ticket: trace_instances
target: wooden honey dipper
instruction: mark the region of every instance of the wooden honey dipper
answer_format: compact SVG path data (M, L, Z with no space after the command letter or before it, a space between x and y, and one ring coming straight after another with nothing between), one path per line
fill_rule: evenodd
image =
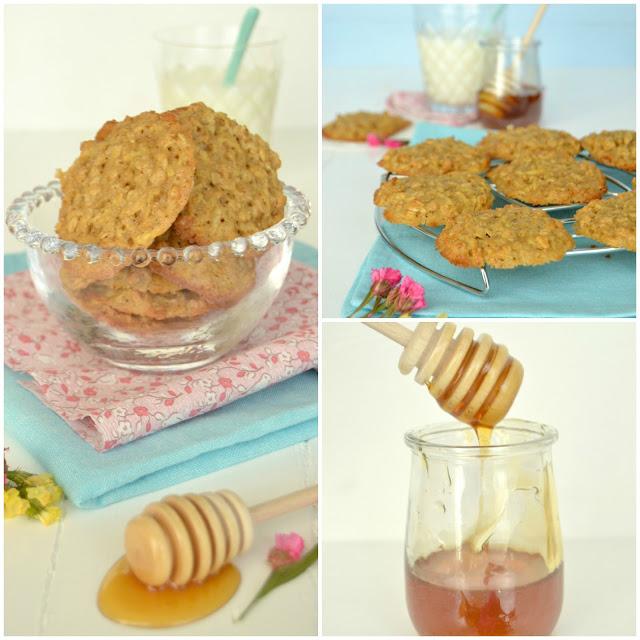
M475 340L473 330L464 327L454 338L457 327L452 323L445 323L439 328L435 322L421 322L414 331L398 323L380 322L367 322L366 325L405 347L399 359L399 370L406 375L416 368L415 381L426 386L441 407L457 419L472 426L492 427L505 417L517 394L523 378L523 366L512 357L505 346L495 344L490 336L481 333Z
M234 493L227 490L200 494L170 495L147 506L142 514L128 522L125 532L125 546L127 563L134 574L141 582L151 587L170 586L175 588L184 586L193 581L199 582L216 573L236 556L248 550L253 542L253 525L298 509L317 503L317 485L288 494L250 508Z

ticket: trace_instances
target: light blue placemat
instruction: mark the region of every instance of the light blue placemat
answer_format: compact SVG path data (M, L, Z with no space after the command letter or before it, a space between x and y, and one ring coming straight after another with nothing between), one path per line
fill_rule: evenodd
M49 471L53 473L73 503L82 508L95 508L170 486L281 449L317 436L317 372L310 371L237 401L208 414L203 415L104 453L99 453L77 436L66 423L17 382L23 377L5 366L5 431L20 442ZM313 248L297 243L293 254L296 259L315 267L317 257ZM5 275L26 268L25 256L21 254L5 257Z
M537 267L525 267L509 270L488 269L491 289L483 298L469 294L443 283L420 270L401 257L378 238L366 257L342 307L342 316L348 316L355 310L369 290L371 268L387 266L395 268L424 285L428 308L416 313L416 317L431 317L445 313L452 317L620 317L634 316L636 308L635 289L635 254L626 251L602 255L569 257L560 262ZM419 258L432 268L477 286L482 282L477 269L460 269L452 266L440 256L431 240L420 236L408 227L396 225L393 236L401 239L401 245L412 257ZM485 134L484 130L448 127L421 122L416 128L412 144L430 138L455 137L470 144L476 144ZM630 177L622 172L615 172L617 177L630 184Z

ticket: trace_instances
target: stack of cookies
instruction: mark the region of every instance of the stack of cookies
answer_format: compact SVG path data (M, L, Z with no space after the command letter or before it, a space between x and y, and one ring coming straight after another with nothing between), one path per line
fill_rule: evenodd
M595 161L628 171L635 170L635 131L614 131L591 134L580 141L565 132L546 129L534 125L491 132L475 147L451 138L428 140L414 146L387 151L378 164L389 172L408 177L390 179L375 192L374 202L385 209L385 218L391 222L411 225L444 226L436 241L436 247L444 257L457 266L506 268L542 264L562 259L567 251L574 247L574 241L563 224L540 209L513 205L492 209L493 197L485 176L506 196L534 206L563 205L588 205L576 215L576 232L601 242L635 251L635 192L602 200L607 191L605 176L595 164L587 159L576 159L583 147ZM490 168L491 160L498 160L502 163Z
M283 216L286 199L277 172L281 162L265 141L225 115L198 103L166 113L149 112L104 124L93 140L82 143L79 157L67 171L58 173L62 192L62 203L56 230L61 239L108 249L161 248L179 249L192 245L202 246L253 234L276 224ZM116 327L130 328L188 319L234 305L254 287L256 276L255 256L224 253L215 261L207 257L196 263L177 261L167 265L155 260L143 267L110 263L104 259L94 263L79 259L61 263L60 278L67 293L81 308Z

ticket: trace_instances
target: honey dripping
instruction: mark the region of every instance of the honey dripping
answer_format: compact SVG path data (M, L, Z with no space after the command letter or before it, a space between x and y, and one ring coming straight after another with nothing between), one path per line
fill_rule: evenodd
M170 495L148 505L143 513L128 522L125 532L125 555L109 571L101 584L98 596L98 607L107 618L123 624L152 628L169 627L189 623L209 615L223 606L233 597L240 583L240 572L230 561L251 547L254 536L254 524L317 503L317 485L254 506L250 508L234 493L228 490L198 494Z
M369 327L383 334L404 346L399 362L399 369L405 375L416 369L415 381L426 386L441 408L460 421L474 428L479 444L489 444L491 429L505 417L519 390L523 377L523 366L511 356L505 346L495 344L490 336L482 334L474 338L474 331L469 328L462 328L456 336L457 326L452 323L446 323L439 327L433 322L421 322L414 331L396 323L367 323Z

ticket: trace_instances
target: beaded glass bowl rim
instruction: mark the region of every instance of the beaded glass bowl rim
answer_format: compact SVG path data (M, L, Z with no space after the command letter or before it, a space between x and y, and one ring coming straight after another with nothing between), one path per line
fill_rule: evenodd
M244 257L249 251L264 252L271 246L280 244L297 233L299 229L305 226L310 216L310 204L304 195L293 187L283 184L283 191L286 197L283 219L271 227L247 236L239 236L232 240L215 242L207 245L191 245L181 249L170 247L162 247L158 249L140 248L102 248L92 244L77 243L60 239L56 234L49 235L32 226L30 216L35 209L56 197L61 199L62 195L59 180L52 180L46 185L37 186L15 198L6 211L5 224L14 237L28 247L52 255L60 254L64 260L71 260L84 255L89 263L96 263L105 258L115 264L131 265L143 267L154 261L166 266L179 261L196 263L207 257L216 260L226 248L236 257Z

